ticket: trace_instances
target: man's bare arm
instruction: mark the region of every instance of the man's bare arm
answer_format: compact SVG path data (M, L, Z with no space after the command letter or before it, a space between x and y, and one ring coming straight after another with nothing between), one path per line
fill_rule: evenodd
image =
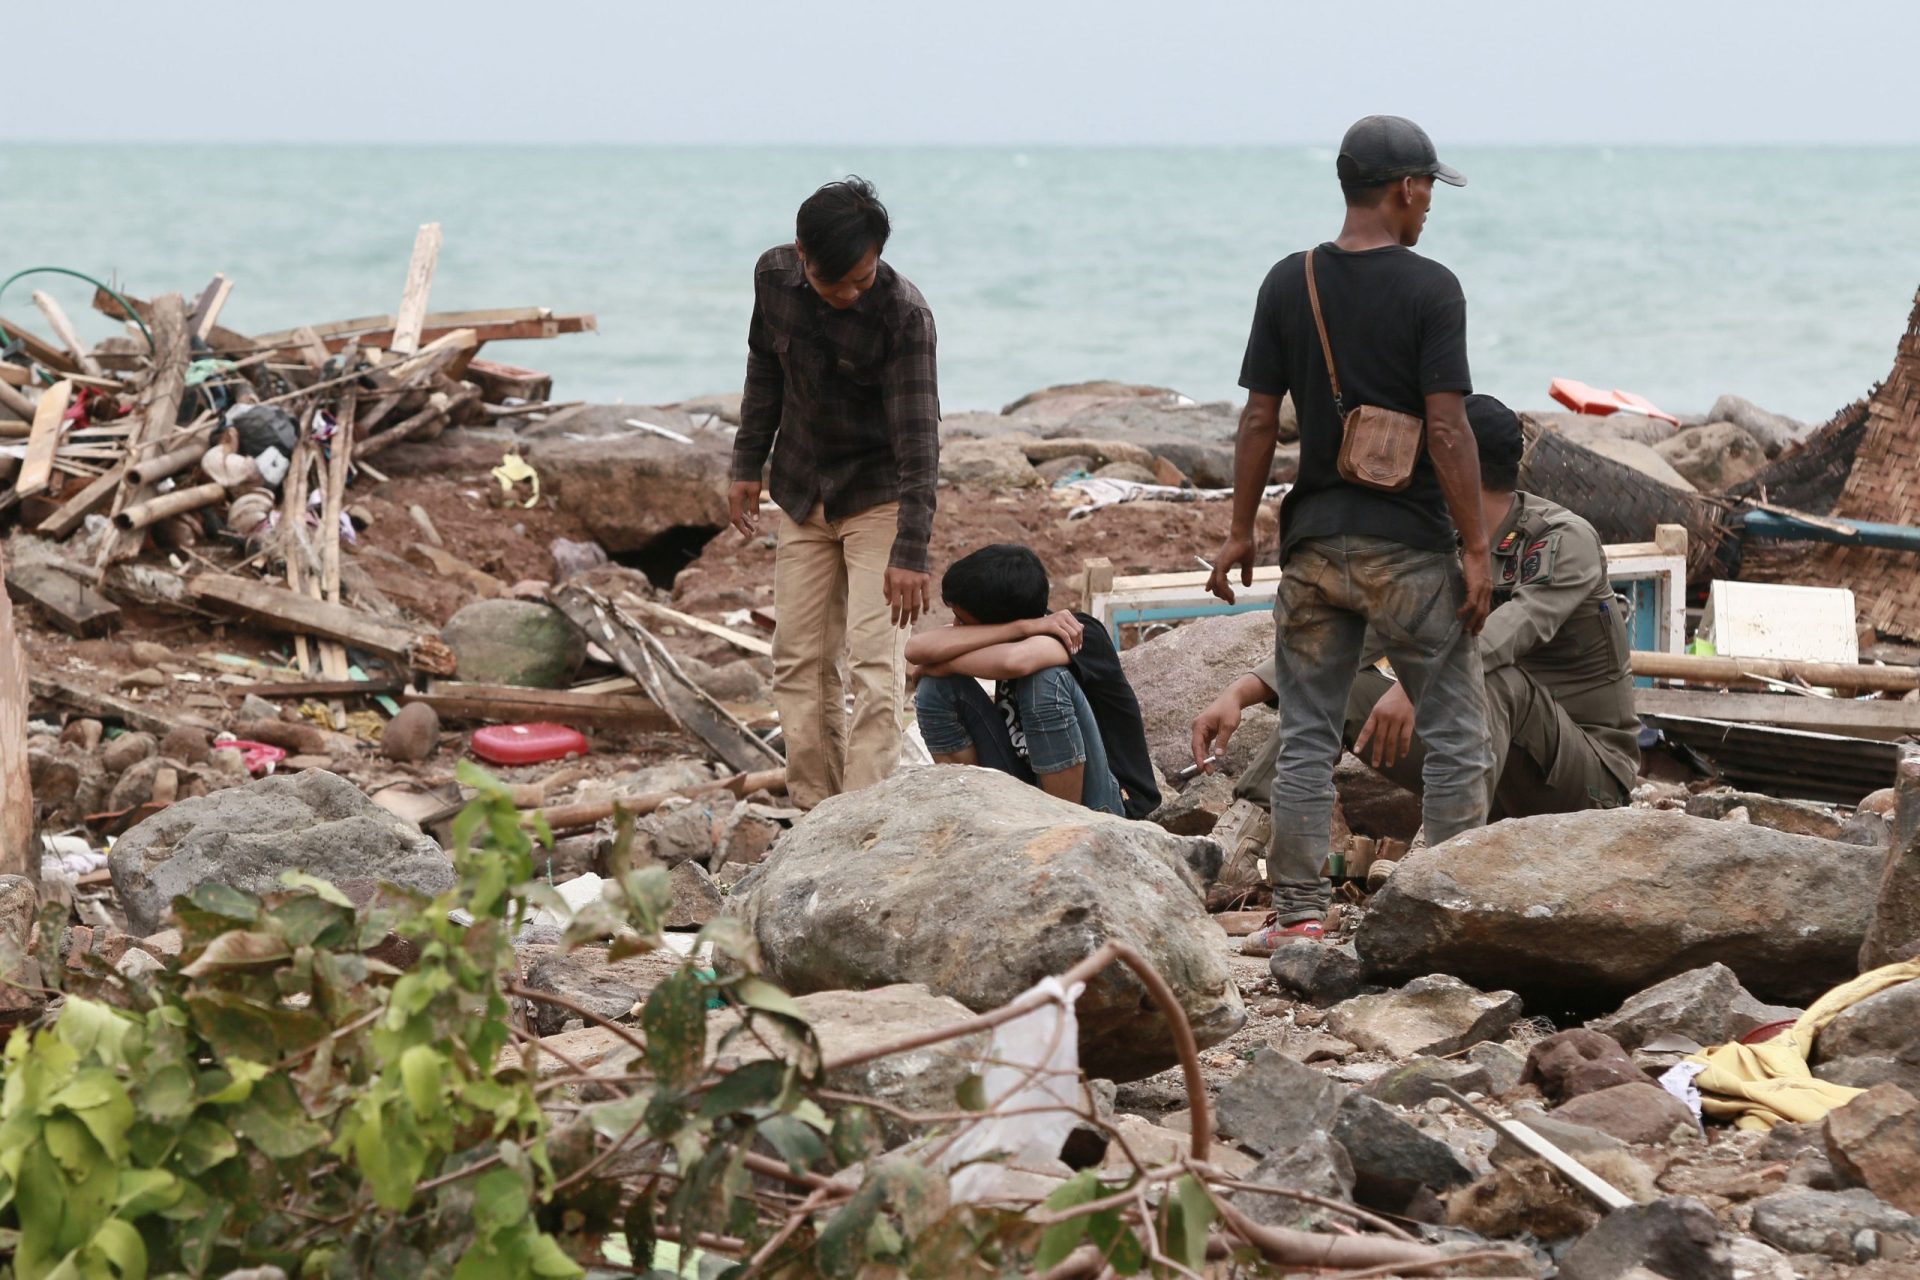
M1492 604L1488 538L1483 523L1477 446L1464 409L1464 395L1458 392L1443 392L1426 395L1427 446L1444 498L1460 538L1467 597L1458 614L1470 635L1479 635Z
M1231 528L1227 539L1216 557L1207 586L1211 593L1231 604L1235 597L1228 577L1237 567L1241 575L1241 585L1251 587L1254 553L1254 535L1259 507L1269 478L1278 437L1280 397L1252 391L1240 416L1235 448L1235 481Z

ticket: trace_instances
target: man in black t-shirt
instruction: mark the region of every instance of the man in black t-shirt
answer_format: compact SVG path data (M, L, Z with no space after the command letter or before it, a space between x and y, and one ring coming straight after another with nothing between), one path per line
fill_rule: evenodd
M942 598L955 614L956 624L923 632L908 641L907 657L919 679L916 702L920 732L936 762L986 766L1020 777L1056 796L1105 812L1141 819L1159 805L1142 717L1110 636L1092 617L1065 611L1048 614L1049 581L1042 562L1028 547L998 543L978 550L951 565L941 579ZM990 699L978 681L997 682Z
M1481 509L1476 445L1463 406L1471 385L1466 350L1464 296L1451 271L1410 251L1422 232L1436 179L1460 187L1466 179L1440 162L1424 130L1400 117L1370 116L1354 124L1343 140L1336 167L1348 208L1340 237L1309 251L1335 370L1329 371L1308 290L1308 254L1295 253L1272 268L1261 288L1239 380L1250 396L1240 419L1232 529L1215 561L1208 589L1231 603L1230 574L1251 586L1255 518L1276 443L1280 398L1291 392L1300 422L1301 470L1280 514L1282 578L1274 607L1281 742L1272 796L1273 840L1267 864L1276 912L1256 943L1269 949L1290 936L1320 937L1330 892L1319 870L1329 851L1333 783L1346 705L1368 627L1377 631L1414 705L1416 732L1429 749L1423 768L1423 819L1433 844L1485 822L1490 758L1480 659L1474 643L1490 608L1489 550ZM1426 440L1410 484L1393 493L1347 481L1338 468L1344 412L1369 405L1425 418Z

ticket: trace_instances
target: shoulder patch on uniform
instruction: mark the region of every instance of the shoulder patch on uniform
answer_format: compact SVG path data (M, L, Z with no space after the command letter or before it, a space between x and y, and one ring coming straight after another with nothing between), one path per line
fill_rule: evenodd
M1495 548L1494 554L1502 556L1512 554L1521 537L1520 531L1516 529L1508 532L1500 541Z
M1557 540L1556 536L1550 535L1529 544L1521 561L1518 581L1523 584L1550 577L1552 570Z
M1507 559L1502 562L1501 573L1501 581L1503 585L1511 585L1517 580L1519 568L1517 562L1512 559Z

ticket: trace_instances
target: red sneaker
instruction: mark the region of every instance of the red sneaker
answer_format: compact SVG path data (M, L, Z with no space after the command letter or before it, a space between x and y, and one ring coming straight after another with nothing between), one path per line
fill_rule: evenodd
M1294 938L1323 939L1326 932L1324 922L1319 919L1309 919L1282 925L1271 922L1246 937L1241 948L1241 954L1253 956L1270 956L1283 943Z

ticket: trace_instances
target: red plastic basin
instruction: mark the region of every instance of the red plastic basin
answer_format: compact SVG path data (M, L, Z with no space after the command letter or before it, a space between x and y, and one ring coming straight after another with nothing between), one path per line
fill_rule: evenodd
M588 754L588 740L576 730L558 724L537 722L486 727L473 733L471 743L473 754L496 764L523 765L568 758Z

